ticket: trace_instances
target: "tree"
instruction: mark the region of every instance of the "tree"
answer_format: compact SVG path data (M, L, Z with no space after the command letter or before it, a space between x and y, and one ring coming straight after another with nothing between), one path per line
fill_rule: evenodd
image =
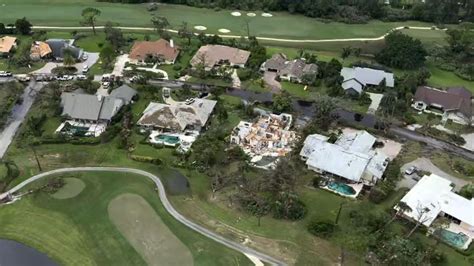
M105 68L111 67L116 57L116 55L115 51L111 45L105 45L100 52L99 56Z
M308 226L308 231L312 234L319 237L326 238L330 237L332 235L336 228L336 226L332 221L328 220L318 221L320 220L314 220L313 222L312 220Z
M474 184L466 184L460 189L459 194L460 195L468 199L472 199L474 196Z
M182 23L178 31L178 36L182 38L184 38L188 40L188 45L192 44L191 43L191 40L194 35L194 33L189 29L188 24L187 22L182 22Z
M397 211L395 213L392 217L387 224L387 226L393 222L397 217L401 216L407 212L411 212L413 210L403 201L401 201L397 203L396 206L395 205Z
M15 23L15 26L16 32L22 35L27 35L31 33L31 29L32 25L24 16L22 19L17 19Z
M170 25L167 19L167 18L161 16L157 17L158 16L153 16L151 20L152 23L157 31L160 35L163 34L165 28L169 26Z
M319 97L315 102L315 111L313 124L314 122L321 130L326 131L328 130L331 123L335 121L337 117L334 113L334 112L337 107L336 101L332 98L325 96L321 97Z
M287 112L292 110L292 102L290 96L287 92L283 92L280 94L275 94L273 97L273 99L272 110L277 113Z
M63 52L63 64L66 66L71 66L75 64L76 62L73 51L70 49L65 49Z
M101 11L95 8L91 7L86 7L88 8L83 9L81 14L83 18L83 20L81 23L81 24L92 27L92 29L95 36L96 34L96 29L95 29L97 17L101 15Z
M385 41L385 46L376 56L376 60L381 63L388 66L403 69L414 69L422 66L426 60L425 58L428 54L424 48L420 40L416 39L397 31L395 31L386 36Z
M429 220L433 218L427 214L430 212L430 209L426 207L423 206L419 203L416 208L416 214L415 221L416 221L415 225L409 233L408 232L407 238L409 238L416 230L420 225Z
M125 44L125 39L121 30L117 28L114 28L110 22L107 22L104 28L105 36L106 34L105 38L115 50L117 50L122 46Z
M394 236L392 237L388 237L384 242L376 244L375 251L380 265L384 265L393 266L402 265L411 266L422 265L423 258L423 254L414 242L408 239L404 239L398 236Z
M350 56L352 52L352 48L350 47L344 47L341 54L341 58L344 59L345 59Z
M279 219L298 220L302 219L306 213L306 207L302 201L301 201L296 193L292 192L281 192L274 203L273 212L273 217Z

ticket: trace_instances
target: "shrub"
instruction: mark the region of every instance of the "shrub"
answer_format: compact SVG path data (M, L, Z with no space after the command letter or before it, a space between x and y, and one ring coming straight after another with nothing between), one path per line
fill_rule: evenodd
M319 237L324 238L329 238L334 232L336 228L336 226L332 221L326 220L321 221L315 220L308 225L308 231L312 234Z
M301 219L305 216L306 212L306 207L302 201L298 197L295 193L289 192L281 192L278 197L274 204L273 213L274 218L280 219L297 220Z
M149 157L145 156L131 155L131 159L135 161L141 162L150 163L157 165L161 165L162 163L162 161L158 158Z
M173 68L173 70L178 71L179 71L183 68L182 67L181 65L174 65Z
M459 194L464 197L468 199L470 199L474 197L474 184L468 184L466 185L465 185L460 189Z
M385 191L378 187L373 187L370 191L369 196L369 200L374 203L380 203L387 198L388 195L387 194Z

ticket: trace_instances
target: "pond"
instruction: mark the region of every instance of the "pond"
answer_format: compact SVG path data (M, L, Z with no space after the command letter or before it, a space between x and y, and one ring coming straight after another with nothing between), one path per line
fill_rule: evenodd
M165 178L165 182L167 191L171 194L176 195L186 194L190 192L190 187L189 182L186 176L185 176L180 172L176 170L170 169L171 170L167 170L162 174Z
M57 266L58 264L53 261L46 255L32 248L18 242L10 240L6 240L0 239L0 265L17 266L33 265L38 266Z

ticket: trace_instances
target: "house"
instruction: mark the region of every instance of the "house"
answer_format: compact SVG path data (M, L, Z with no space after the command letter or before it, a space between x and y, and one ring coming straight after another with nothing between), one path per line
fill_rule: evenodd
M393 73L389 73L382 70L378 70L369 68L357 67L350 68L344 67L341 71L341 75L343 78L342 86L346 93L353 94L360 94L369 86L378 86L385 82L385 86L390 88L394 87L394 77Z
M54 39L50 39L45 42L49 45L49 46L52 52L52 56L55 60L60 61L62 61L64 57L64 51L67 50L71 51L72 54L75 60L80 60L83 58L84 53L83 49L78 48L73 45L74 41L75 40Z
M119 99L121 99L124 103L126 105L130 104L137 93L136 90L135 90L127 85L123 85L113 90L110 94L110 96Z
M236 48L231 47L222 45L206 45L200 47L200 48L193 57L190 62L191 66L194 68L200 64L204 64L205 70L210 70L216 67L227 65L238 68L244 68L250 56L250 52Z
M467 249L469 245L474 237L474 199L467 199L453 192L452 182L435 174L431 174L420 179L416 185L400 200L410 207L410 210L404 211L402 216L419 223L429 228L433 228L436 220L440 217L446 217L449 221L449 225L446 229L441 229L442 234L437 234L438 232L432 232L436 235L443 237L445 235L449 234L453 235L461 241L456 241L456 247L462 249ZM399 210L399 206L395 206L395 210Z
M178 46L174 45L173 40L168 41L164 39L162 39L155 41L138 41L133 44L131 51L129 55L130 62L133 64L144 64L147 59L151 57L154 58L158 58L162 63L167 64L174 64L178 56L180 51Z
M199 132L204 129L217 103L216 101L204 99L199 99L191 99L185 102L176 102L172 104L166 104L151 102L145 110L137 124L143 128L149 130L157 130L165 132L177 132L194 131Z
M310 135L305 139L303 148L300 152L301 159L306 162L307 168L328 177L335 177L342 178L347 182L352 184L359 183L370 186L374 185L378 180L382 179L383 175L388 164L388 157L381 153L375 151L373 147L377 139L365 131L360 131L351 133L345 133L340 136L335 143L329 143L327 137L317 134Z
M264 71L276 72L278 77L283 80L301 83L304 75L309 74L317 74L318 70L318 66L315 64L306 64L305 60L301 59L290 60L292 61L287 60L286 55L278 53L274 55L268 60L261 65L261 70Z
M51 56L52 55L52 51L49 45L45 42L38 41L34 41L32 44L30 51L30 58L33 60L40 60Z
M292 146L296 139L296 132L290 130L292 123L292 116L289 114L282 114L278 115L274 114L267 114L263 115L254 123L245 121L241 121L233 130L230 137L230 143L240 146L245 153L251 157L251 162L256 166L265 169L269 169L274 167L278 157L284 156L292 150Z
M8 54L12 52L12 51L17 45L17 38L8 36L3 36L5 37L0 37L0 56L8 55Z
M449 88L446 90L441 90L424 86L418 88L414 96L412 107L417 110L441 116L443 121L451 120L454 122L461 124L473 124L472 97L471 92L464 88Z

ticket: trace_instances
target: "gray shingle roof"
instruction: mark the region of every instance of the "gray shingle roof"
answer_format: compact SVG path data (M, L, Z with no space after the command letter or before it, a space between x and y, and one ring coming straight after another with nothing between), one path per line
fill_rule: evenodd
M344 67L341 71L341 76L343 76L343 88L347 90L351 88L359 92L359 93L362 91L357 88L361 87L352 81L354 80L361 84L360 85L364 86L371 85L380 85L385 78L386 87L394 87L394 77L393 73L389 73L384 71L375 69L358 67L350 68ZM356 86L355 88L351 86Z
M136 90L135 90L127 85L123 85L113 90L110 94L110 96L120 99L122 99L126 104L130 103L133 97L137 94Z
M63 58L65 49L72 51L73 56L77 59L81 58L83 54L83 50L72 45L70 41L69 40L57 39L50 39L45 42L50 46L50 47L52 51L52 54L54 58Z
M100 96L76 93L62 93L61 98L61 105L63 109L62 115L73 119L98 121L99 120L111 120L113 116L117 113L124 104L123 100L113 97L104 97Z

